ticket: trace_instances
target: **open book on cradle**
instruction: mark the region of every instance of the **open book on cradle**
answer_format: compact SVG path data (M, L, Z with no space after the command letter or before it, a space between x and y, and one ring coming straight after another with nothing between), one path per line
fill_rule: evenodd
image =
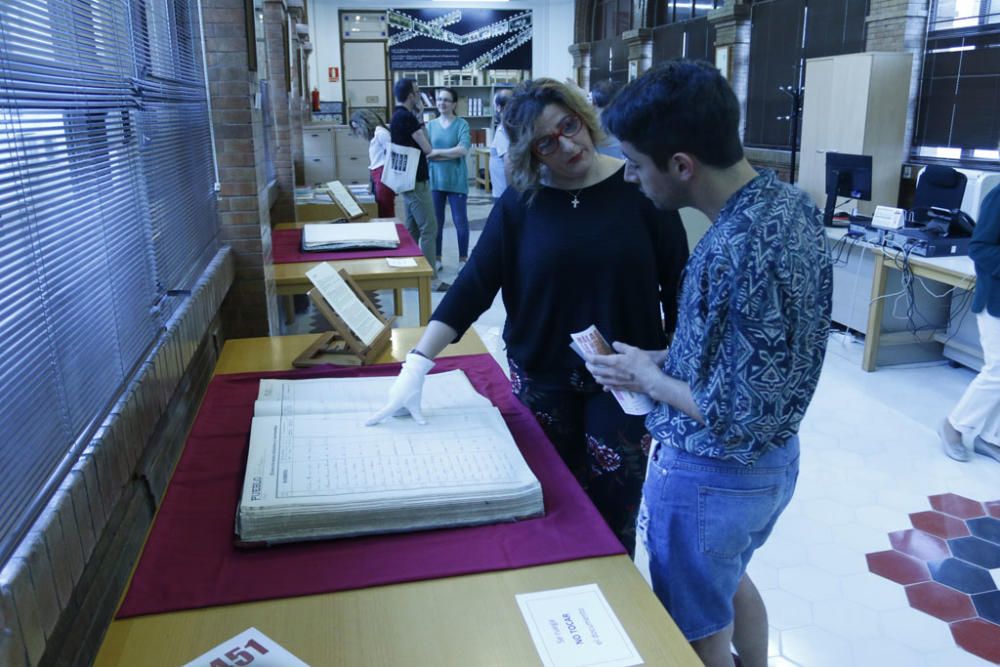
M329 251L372 248L383 249L396 249L400 243L395 222L367 222L365 223L308 224L303 226L301 240L302 251Z
M451 371L427 376L423 393L427 425L420 425L410 418L391 418L379 426L366 427L363 422L382 406L394 377L287 380L261 380L252 423L246 474L236 521L236 534L243 543L273 543L501 522L543 515L542 487L525 462L498 410L474 389L462 371Z

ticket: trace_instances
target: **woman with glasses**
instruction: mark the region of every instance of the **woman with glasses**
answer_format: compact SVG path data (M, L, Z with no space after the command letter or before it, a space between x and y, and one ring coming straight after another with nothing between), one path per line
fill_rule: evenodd
M369 141L369 166L372 191L376 199L379 218L395 218L395 193L389 188L382 184L381 177L389 145L391 141L389 129L376 112L369 109L361 109L351 114L350 125L354 134Z
M467 209L468 175L466 160L470 145L470 131L468 122L456 115L457 93L452 87L437 88L436 104L440 116L427 124L427 130L434 153L429 159L431 191L437 222L437 270L442 271L442 247L446 200L450 207L457 235L459 262L463 266L468 259L469 231Z
M462 335L502 290L507 316L504 333L514 394L529 408L600 512L630 553L634 550L634 529L650 441L641 416L626 415L610 394L605 394L570 347L570 334L595 325L608 341L627 341L661 360L675 324L678 284L688 253L686 236L677 212L660 212L637 188L624 180L624 161L597 153L595 145L604 139L593 110L581 93L553 79L537 79L520 87L504 108L503 122L510 139L511 185L496 203L467 264L434 313L421 340L408 355L385 408L368 421L373 424L403 409L423 423L420 404L423 379L441 350Z

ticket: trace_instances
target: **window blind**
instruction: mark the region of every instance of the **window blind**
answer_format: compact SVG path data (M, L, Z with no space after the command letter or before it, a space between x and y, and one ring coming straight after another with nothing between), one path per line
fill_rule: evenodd
M3 0L0 9L0 342L0 563L4 562L152 347L177 300L169 296L189 287L206 252L216 244L217 228L206 105L191 0Z
M805 58L810 58L860 52L864 50L868 0L766 0L752 4L747 108L745 122L744 143L749 146L787 148L791 146L791 125L788 119L791 109L791 98L778 88L788 86L798 88L804 81Z
M961 149L960 159L972 159L976 149L993 152L987 160L996 163L995 153L1000 145L1000 71L1000 10L991 14L984 11L979 16L962 19L940 17L931 23L927 39L915 129L914 148L931 147Z

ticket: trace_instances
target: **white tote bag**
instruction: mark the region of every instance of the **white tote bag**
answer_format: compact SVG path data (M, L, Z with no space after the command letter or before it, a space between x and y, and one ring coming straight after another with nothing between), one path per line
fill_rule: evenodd
M386 159L381 178L382 184L399 194L411 191L415 188L416 174L421 153L420 149L413 147L408 147L390 143L387 152Z

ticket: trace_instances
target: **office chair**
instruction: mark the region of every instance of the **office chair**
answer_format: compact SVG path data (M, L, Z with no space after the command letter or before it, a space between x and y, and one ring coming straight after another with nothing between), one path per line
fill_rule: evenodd
M964 174L950 167L934 165L928 165L920 175L917 182L912 209L915 212L933 207L951 210L960 209L966 186L967 178Z
M910 219L911 223L929 233L939 236L970 236L974 222L960 209L963 199L968 178L960 172L949 167L930 165L925 168L918 178Z

